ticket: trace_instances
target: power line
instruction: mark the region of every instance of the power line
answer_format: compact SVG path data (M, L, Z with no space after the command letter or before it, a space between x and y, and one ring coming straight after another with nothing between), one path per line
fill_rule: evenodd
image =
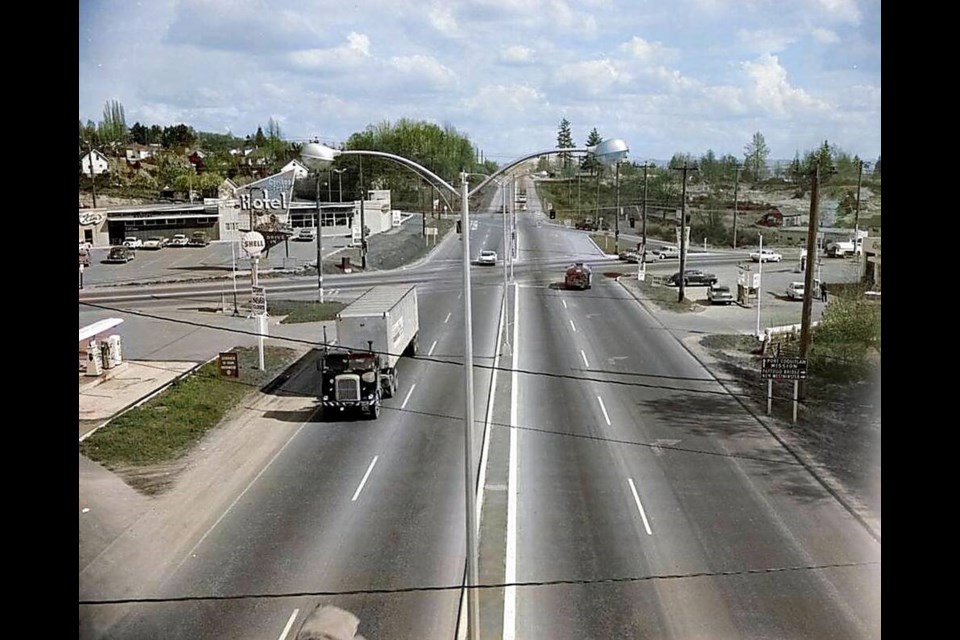
M699 389L688 387L673 387L641 382L583 377L566 374L512 368L474 363L475 368L511 373L515 371L522 375L535 376L579 382L591 382L656 390L684 392L730 397L754 398L749 394L735 394L723 388L719 390ZM130 310L87 302L79 304L112 312L121 313L207 329L260 338L259 332L217 326L181 319L177 319L139 311ZM269 339L306 345L313 349L330 347L336 349L341 347L335 344L272 335ZM407 357L411 360L444 365L463 366L462 362L436 357L416 355ZM713 384L725 382L736 384L741 381L731 378L726 379L714 378L678 378L679 381ZM639 372L618 372L613 375L637 376L670 379L669 377ZM850 407L873 408L873 405L855 405L844 402L834 401L832 403ZM400 357L404 354L394 354L384 351L374 350L370 352L380 355L395 355ZM777 399L793 400L792 396L773 396ZM477 356L489 360L496 356ZM824 404L831 401L818 400L817 404Z
M835 569L880 567L881 561L844 562L824 564L731 570L727 571L697 572L588 579L570 579L493 583L483 583L475 585L445 585L327 591L298 591L270 593L253 593L213 596L189 596L154 598L80 599L78 605L83 606L102 606L107 605L250 600L363 595L386 595L425 592L436 592L459 591L465 589L486 590L513 587L523 588L557 586L584 586L709 578L749 576L796 572L823 571Z

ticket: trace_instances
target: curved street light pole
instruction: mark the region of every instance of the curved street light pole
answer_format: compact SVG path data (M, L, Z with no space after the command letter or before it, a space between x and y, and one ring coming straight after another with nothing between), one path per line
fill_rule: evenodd
M317 168L328 166L339 155L364 155L388 158L415 170L461 199L461 218L463 241L463 291L465 322L464 351L464 388L466 397L464 414L465 442L465 470L466 572L468 638L475 640L479 637L479 616L477 584L478 574L477 526L476 481L473 462L473 431L474 421L472 303L470 269L470 255L469 198L481 190L490 182L515 167L531 159L557 153L555 149L525 156L506 165L489 176L471 191L468 187L468 174L464 171L460 172L461 184L458 190L428 169L411 160L391 153L368 150L335 150L318 143L307 143L302 149L301 156L307 164ZM610 139L595 146L582 149L564 149L568 153L591 153L612 163L622 159L629 152L626 143L617 139Z

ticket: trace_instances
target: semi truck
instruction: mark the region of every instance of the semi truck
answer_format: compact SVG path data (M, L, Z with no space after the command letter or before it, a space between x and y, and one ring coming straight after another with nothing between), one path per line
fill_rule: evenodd
M416 287L412 285L384 285L373 287L339 312L335 318L337 338L335 347L326 346L318 364L321 375L321 408L326 417L330 412L359 413L371 419L379 418L382 400L394 396L399 388L398 361L403 354L416 355L418 347L419 313Z

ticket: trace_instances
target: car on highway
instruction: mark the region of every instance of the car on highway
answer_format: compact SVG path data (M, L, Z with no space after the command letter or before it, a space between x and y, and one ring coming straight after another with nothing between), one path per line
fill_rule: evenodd
M497 261L497 252L490 250L482 250L479 255L477 263L481 265L495 265Z
M303 227L298 230L297 234L292 238L296 241L316 241L316 229L313 227Z
M793 300L803 300L805 288L804 282L800 281L788 283L785 293L787 298Z
M652 255L658 260L673 259L679 259L680 255L680 251L678 247L672 246L664 246L651 251Z
M167 238L159 236L154 236L156 237L151 237L144 241L141 248L145 250L158 250L162 248L168 244Z
M140 248L143 246L143 242L140 238L134 237L128 237L123 240L123 245L132 249Z
M126 263L135 258L135 252L131 247L124 245L111 247L104 261L107 263Z
M727 305L733 303L735 300L733 295L730 290L729 286L717 284L712 284L707 291L707 297L711 304L722 304Z
M765 249L749 253L750 259L754 262L781 262L783 259L783 255L772 250Z
M711 286L717 283L718 279L715 274L709 273L694 269L684 271L682 279L684 286ZM681 275L679 271L669 277L669 283L674 286L679 286L681 282Z
M175 234L171 239L167 246L174 247L183 247L187 246L189 241L186 235L182 234Z
M194 232L188 241L187 246L194 247L204 247L209 244L209 240L204 232Z

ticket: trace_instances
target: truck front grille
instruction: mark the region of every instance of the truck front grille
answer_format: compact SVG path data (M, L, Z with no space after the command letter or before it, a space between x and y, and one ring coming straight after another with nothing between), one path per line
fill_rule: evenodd
M335 382L335 396L338 401L358 401L360 398L360 389L359 380L355 377L337 378Z

